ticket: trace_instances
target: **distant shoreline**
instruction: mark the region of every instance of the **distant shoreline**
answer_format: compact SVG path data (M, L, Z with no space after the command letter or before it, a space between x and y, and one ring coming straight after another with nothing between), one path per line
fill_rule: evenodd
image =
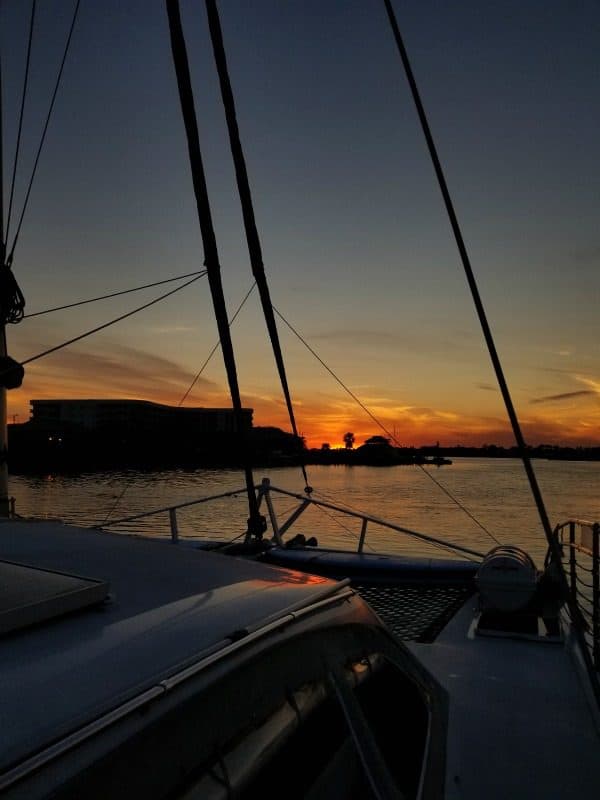
M362 464L378 466L392 466L402 464L435 464L436 460L441 462L450 462L454 458L522 458L516 447L505 448L497 445L487 445L479 448L462 446L445 447L441 446L425 446L417 448L398 448L388 445L374 448L375 452L366 452L364 447L353 449L338 448L334 449L311 449L306 452L306 464ZM528 454L531 459L574 461L600 461L600 447L579 448L540 445L528 448Z
M175 470L193 471L199 469L223 470L242 469L243 465L238 458L192 458L176 459L171 457L159 458L155 452L153 459L135 458L121 460L96 459L92 456L56 460L47 458L39 460L34 458L20 459L18 463L9 464L9 474L16 475L72 474L127 471L152 472ZM351 451L340 450L307 451L302 458L297 455L264 454L251 465L256 470L299 466L304 465L360 467L368 466L380 469L393 466L427 466L443 469L452 469L452 458L520 460L516 452L505 451L492 455L481 450L443 449L445 462L439 465L428 458L371 461L350 458ZM531 452L530 457L534 460L595 463L600 462L600 456L597 452L573 455L568 453L550 455Z
M454 458L520 458L517 448L491 444L480 447L430 445L418 447L395 447L387 437L373 436L358 446L333 448L328 443L318 448L306 449L303 439L277 428L252 427L246 440L249 447L245 458L242 442L236 432L197 431L127 427L110 427L88 430L76 426L56 428L30 423L20 425L9 425L8 468L14 474L72 473L135 469L146 471L166 469L222 469L242 467L246 459L256 468L294 466L303 464L372 466L425 465L450 468ZM600 462L600 447L564 447L546 444L528 448L528 455L533 459Z

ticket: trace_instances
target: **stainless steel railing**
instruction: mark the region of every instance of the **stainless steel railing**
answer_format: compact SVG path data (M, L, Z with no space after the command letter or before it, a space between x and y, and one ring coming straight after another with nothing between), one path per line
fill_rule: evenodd
M405 535L431 545L451 550L471 558L482 559L485 555L479 551L401 526L378 517L309 496L295 493L271 485L270 480L266 477L256 488L259 507L265 502L274 540L279 544L283 544L283 536L309 506L315 506L360 520L360 531L358 537L356 552L363 553L368 527L370 523ZM160 514L168 514L172 542L179 541L179 531L177 515L178 510L220 499L237 496L244 493L245 489L241 488L235 490L173 504L142 512L105 523L102 527L112 527ZM282 523L278 519L272 499L272 492L298 500L298 505Z
M572 598L578 607L585 627L584 634L595 669L600 672L600 524L578 519L570 519L556 526L555 534L563 552L563 564Z
M369 523L398 532L432 545L439 546L479 559L483 558L485 554L467 547L446 541L396 524L375 516L356 510L349 509L324 500L288 491L271 485L269 479L264 478L259 488L259 501L264 497L268 510L274 537L279 544L283 544L282 536L308 507L312 505L341 513L349 517L360 520L361 526L356 550L357 554L363 552L366 539L367 529ZM270 496L271 492L297 499L300 503L283 524L278 522Z

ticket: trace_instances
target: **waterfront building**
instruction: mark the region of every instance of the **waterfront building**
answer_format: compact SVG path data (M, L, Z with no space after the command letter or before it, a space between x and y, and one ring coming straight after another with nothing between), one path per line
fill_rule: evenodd
M34 399L30 401L31 407L30 424L37 429L66 433L77 429L89 432L107 432L125 429L131 433L143 434L174 433L185 430L186 435L234 433L237 429L234 411L230 408L178 407L137 399ZM252 428L253 409L242 409L244 423L247 428Z

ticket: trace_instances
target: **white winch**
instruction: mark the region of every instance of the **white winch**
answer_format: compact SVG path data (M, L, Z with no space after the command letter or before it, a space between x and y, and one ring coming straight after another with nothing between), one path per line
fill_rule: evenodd
M480 593L480 599L482 610L506 612L523 610L532 599L537 589L539 574L531 557L524 551L516 546L506 545L501 545L491 550L485 557L477 573L475 579Z

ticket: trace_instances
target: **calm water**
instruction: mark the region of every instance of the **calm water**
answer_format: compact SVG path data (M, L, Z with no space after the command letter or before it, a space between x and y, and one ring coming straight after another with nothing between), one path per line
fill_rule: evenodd
M232 470L172 471L151 473L121 472L86 474L75 476L11 477L10 492L16 499L17 512L25 517L56 518L86 526L100 524L108 527L119 518L201 497L243 487L242 473ZM484 551L494 544L491 538L439 489L420 468L402 466L387 468L331 466L310 466L309 475L315 498L343 504L418 531ZM538 561L544 556L544 539L521 463L515 460L455 459L451 466L425 468L491 533L501 541L518 544L528 549ZM535 467L552 524L572 516L595 521L600 519L600 462L534 461ZM247 511L243 490L238 496L178 511L179 535L196 538L232 538L245 530ZM320 544L346 548L357 544L361 521L335 513L310 508L291 530L317 536ZM444 556L446 551L423 544L402 535L370 524L367 542L373 550ZM167 513L163 512L147 519L111 527L115 530L165 536L169 531ZM298 468L282 468L264 472L275 486L301 493L303 486ZM276 497L275 504L280 522L298 504L290 497ZM257 484L264 473L256 471Z

